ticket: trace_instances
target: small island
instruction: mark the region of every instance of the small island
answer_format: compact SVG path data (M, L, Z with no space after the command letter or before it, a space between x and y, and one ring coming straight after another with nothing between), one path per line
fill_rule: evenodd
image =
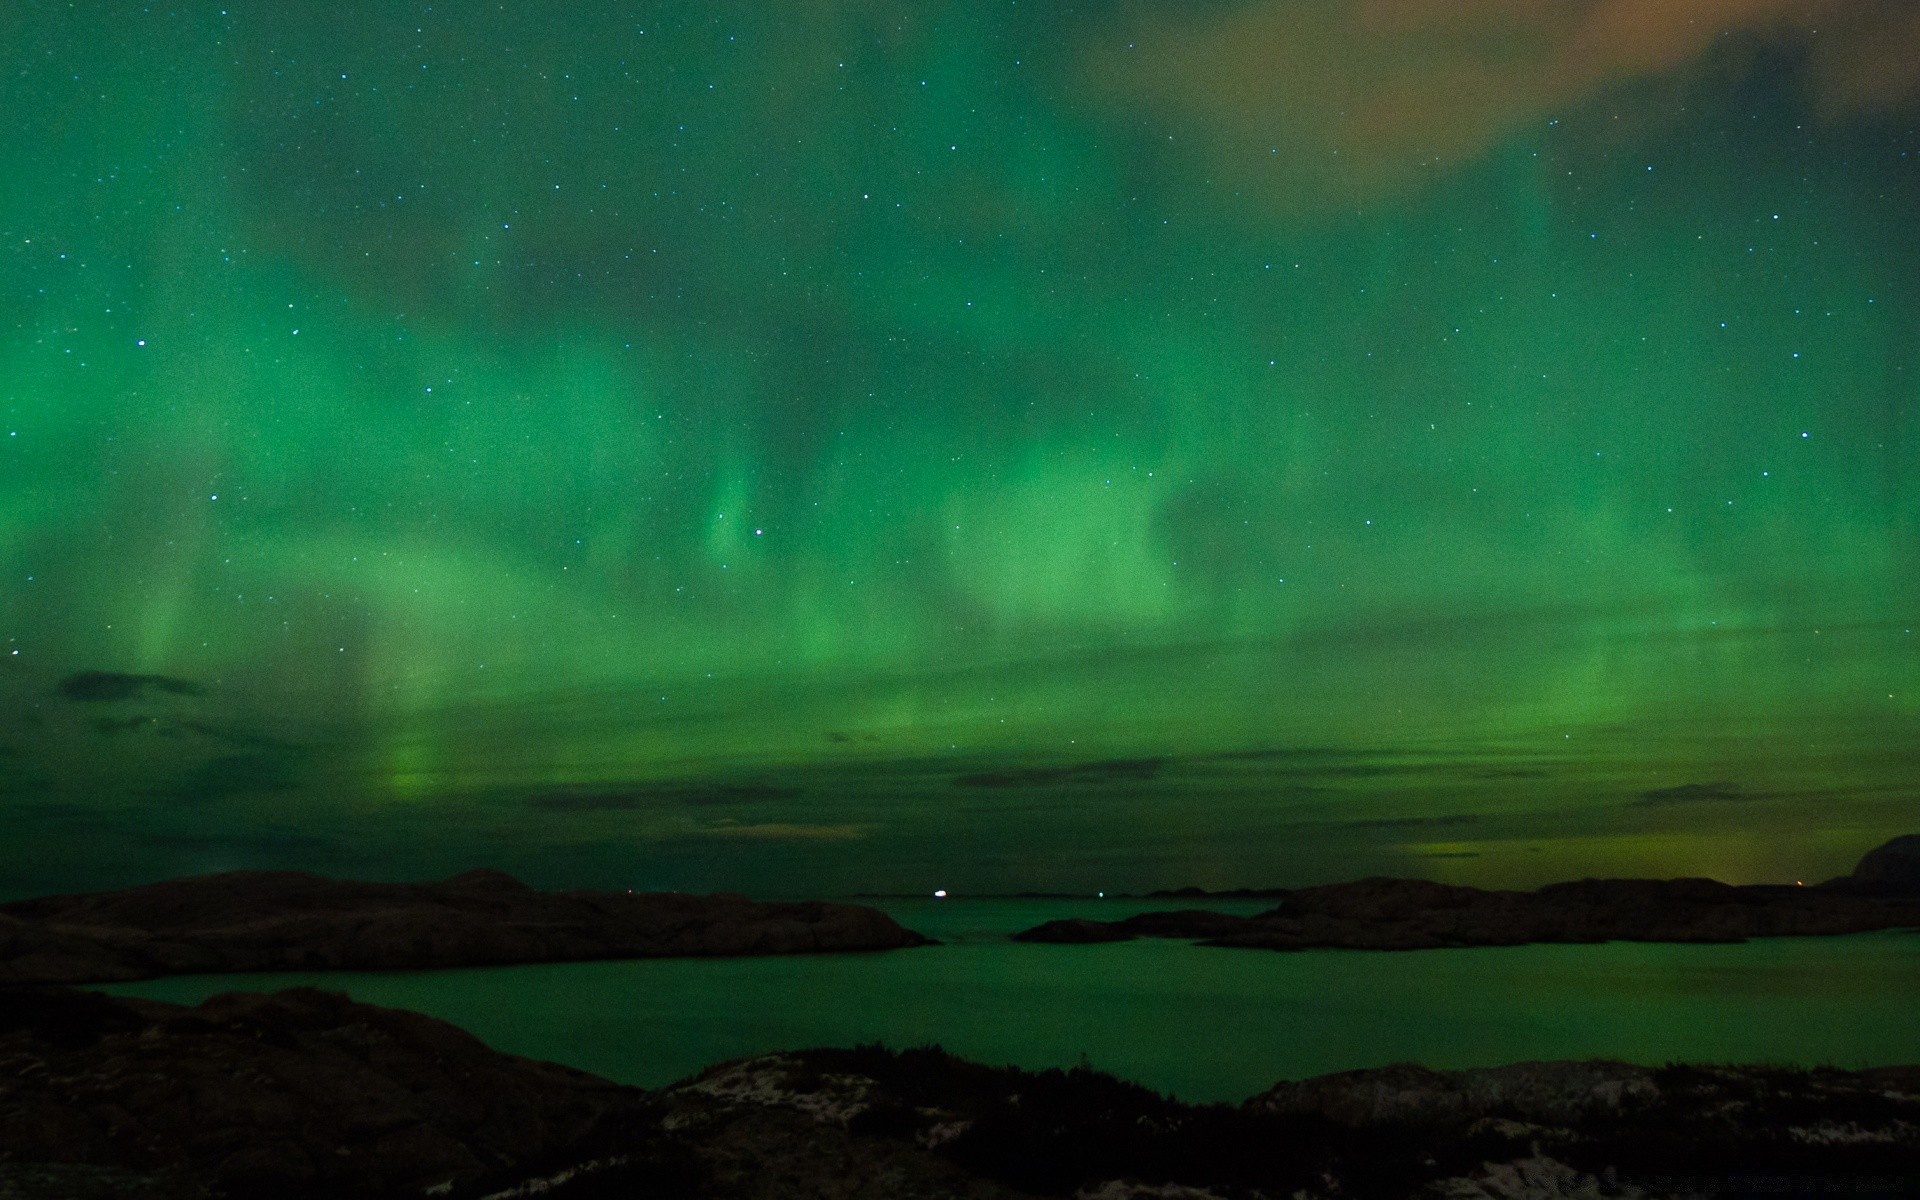
M1111 922L1077 918L1051 921L1013 935L1017 941L1052 943L1097 943L1149 938L1191 938L1205 945L1276 950L1341 949L1405 950L1540 943L1595 943L1615 940L1724 943L1759 937L1826 936L1920 926L1920 835L1905 835L1869 852L1851 874L1819 885L1730 885L1703 878L1665 880L1591 879L1549 885L1530 892L1479 889L1416 879L1374 878L1281 892L1278 906L1250 917L1207 910L1154 911Z
M0 984L72 984L127 981L182 974L280 971L398 970L668 956L729 956L890 950L933 943L872 907L824 902L760 903L738 894L627 893L587 890L541 892L502 872L477 869L436 883L389 883L342 881L295 871L243 871L171 880L117 891L38 898L0 905Z

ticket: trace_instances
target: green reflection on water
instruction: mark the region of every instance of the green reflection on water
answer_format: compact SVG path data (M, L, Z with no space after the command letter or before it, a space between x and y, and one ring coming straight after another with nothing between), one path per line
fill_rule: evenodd
M1279 1080L1406 1060L1447 1068L1536 1059L1614 1057L1635 1061L1765 1061L1853 1066L1920 1061L1920 1027L1909 1018L1920 989L1920 934L1884 933L1825 939L1775 939L1736 945L1535 946L1403 953L1327 951L1281 954L1144 942L1097 946L1031 946L987 938L983 932L1035 907L982 904L948 909L921 926L981 931L944 946L884 954L711 960L672 959L422 972L202 976L119 985L103 990L188 1002L226 990L315 985L344 990L362 1001L420 1011L457 1023L503 1051L567 1063L623 1082L656 1087L724 1059L774 1050L879 1040L898 1047L936 1042L967 1058L1034 1068L1072 1065L1084 1054L1095 1066L1190 1100L1238 1100Z

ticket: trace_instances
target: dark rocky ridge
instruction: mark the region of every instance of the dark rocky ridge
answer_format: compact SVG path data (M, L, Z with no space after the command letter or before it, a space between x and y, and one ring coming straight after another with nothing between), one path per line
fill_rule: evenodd
M41 898L0 905L0 984L125 981L172 974L282 970L407 969L658 956L713 956L883 950L930 943L874 908L819 902L769 904L730 894L540 892L499 871L472 871L441 882L420 884L347 882L299 872L238 872L173 880L119 891Z
M1617 940L1672 942L1736 942L1756 937L1837 935L1920 925L1920 835L1908 835L1870 852L1853 875L1814 887L1770 885L1733 886L1706 879L1648 880L1586 880L1545 886L1533 892L1493 891L1408 879L1375 878L1289 891L1275 908L1248 918L1204 910L1151 912L1112 922L1077 919L1052 921L1014 935L1020 941L1066 943L1111 942L1143 937L1192 938L1209 945L1282 950L1329 948L1401 950L1542 943L1590 943Z
M578 1157L607 1137L625 1144L646 1127L644 1094L571 1069L496 1053L454 1026L416 1014L358 1004L341 995L302 988L273 995L227 994L193 1008L58 989L0 989L0 1195L90 1196L311 1195L421 1195L430 1187L501 1182L525 1166Z
M0 1195L16 1200L392 1197L710 1197L720 1200L911 1197L986 1200L1041 1195L1100 1200L1184 1200L1371 1196L1920 1195L1920 1066L1854 1072L1756 1067L1644 1067L1614 1062L1529 1063L1457 1073L1400 1065L1281 1084L1239 1105L1190 1106L1088 1069L1034 1072L972 1064L932 1048L799 1051L723 1064L662 1092L646 1093L560 1067L498 1054L446 1023L313 990L216 997L195 1008L54 989L0 989Z

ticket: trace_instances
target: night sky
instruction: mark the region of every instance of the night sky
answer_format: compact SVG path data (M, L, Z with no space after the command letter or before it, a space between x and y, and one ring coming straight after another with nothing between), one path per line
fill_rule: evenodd
M1387 872L1502 886L1593 874L1825 878L1920 817L1920 10L1907 0L1321 0L543 3L11 3L0 21L0 892L17 895L248 866L415 879L491 863L538 882L804 893L1296 884Z

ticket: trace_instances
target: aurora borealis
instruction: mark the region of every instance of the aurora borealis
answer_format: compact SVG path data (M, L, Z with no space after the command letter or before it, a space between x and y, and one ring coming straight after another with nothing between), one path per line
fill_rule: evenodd
M1709 874L1735 882L1841 873L1862 850L1914 827L1920 714L1920 20L1902 0L1209 0L1205 3L617 3L69 4L27 0L0 9L0 806L0 891L15 894L254 865L415 878L488 862L540 881L791 892L1262 885L1396 872L1498 886L1586 874Z

